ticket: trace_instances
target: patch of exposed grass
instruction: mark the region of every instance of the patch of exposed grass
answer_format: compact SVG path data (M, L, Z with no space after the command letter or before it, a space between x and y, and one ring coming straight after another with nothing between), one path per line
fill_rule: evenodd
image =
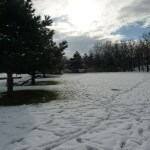
M13 85L18 86L31 86L29 85L33 86L42 85L40 86L53 85L57 85L61 83L58 81L37 81L36 80L35 85L31 85L31 83L29 82L27 83L22 85L21 83L21 85L16 83Z
M15 91L12 97L8 97L7 95L2 95L4 96L0 97L0 105L3 106L10 106L21 105L28 104L26 105L32 104L36 104L49 102L53 100L56 100L58 97L58 92L54 91L50 91L38 90L24 90L20 91Z
M61 83L58 81L36 81L35 85L57 85Z
M42 76L44 75L37 75L37 78L56 78L60 78L61 75L58 75L46 74L45 77Z

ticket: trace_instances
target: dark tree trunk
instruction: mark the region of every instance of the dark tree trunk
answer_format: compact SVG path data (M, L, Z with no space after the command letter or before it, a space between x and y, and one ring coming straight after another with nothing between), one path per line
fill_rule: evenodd
M139 59L139 72L141 72L141 68L142 64L141 66L142 62L141 64L141 59Z
M12 96L13 94L13 77L11 72L7 73L7 94L8 96Z
M147 72L149 72L149 66L147 64Z
M34 72L30 75L32 76L31 81L31 85L35 85L35 72Z
M130 68L131 66L131 71L133 71L133 58L131 56L131 63L130 66L131 64Z
M141 70L140 66L139 65L138 67L139 73Z
M148 47L147 49L147 72L149 72L149 58L148 55L149 57L148 51Z
M142 55L141 60L142 58L141 62L142 68L141 69L144 73L144 53L142 51Z
M46 76L45 72L44 74L43 72L43 78L47 77Z

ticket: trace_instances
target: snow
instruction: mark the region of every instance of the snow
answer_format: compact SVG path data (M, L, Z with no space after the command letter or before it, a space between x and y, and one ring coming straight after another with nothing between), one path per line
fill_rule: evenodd
M61 85L41 86L23 86L15 87L14 90L28 89L32 90L34 89L57 90L61 93L61 97L58 100L43 104L36 105L5 107L0 107L0 150L51 150L49 149L58 150L150 150L150 91L150 73L88 73L86 74L64 74L58 78L46 79L36 79L39 80L57 80L61 82ZM0 91L5 91L6 80L0 82ZM15 80L15 82L20 82L30 77L26 75L22 78L24 79Z

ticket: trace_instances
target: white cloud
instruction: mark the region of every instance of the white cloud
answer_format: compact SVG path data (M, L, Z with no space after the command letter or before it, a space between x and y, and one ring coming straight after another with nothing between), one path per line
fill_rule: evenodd
M142 26L143 28L148 27L150 26L150 10L149 8L150 4L150 0L33 0L35 8L36 8L38 14L45 15L43 14L48 14L52 17L54 21L53 28L55 30L59 33L59 37L57 37L57 40L63 36L70 38L71 37L77 37L81 36L82 38L87 37L96 39L102 39L107 38L115 40L118 40L124 38L124 35L116 34L112 34L114 33L120 29L121 27L130 25L135 23L139 21L142 21L144 25Z
M141 27L145 28L150 27L150 17L146 19L144 25Z

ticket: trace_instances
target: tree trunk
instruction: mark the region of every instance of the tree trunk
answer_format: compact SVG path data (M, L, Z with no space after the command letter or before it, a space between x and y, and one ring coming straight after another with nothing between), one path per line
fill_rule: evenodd
M33 72L31 76L32 76L31 81L31 85L35 85L35 72Z
M149 58L148 55L149 57L148 52L148 48L147 50L147 72L149 72Z
M139 73L141 70L140 66L139 65L138 67Z
M147 64L147 72L149 72L149 66Z
M13 77L11 72L7 73L7 94L8 96L12 96L13 94Z
M43 72L43 78L47 77L46 76L45 72L44 74Z

